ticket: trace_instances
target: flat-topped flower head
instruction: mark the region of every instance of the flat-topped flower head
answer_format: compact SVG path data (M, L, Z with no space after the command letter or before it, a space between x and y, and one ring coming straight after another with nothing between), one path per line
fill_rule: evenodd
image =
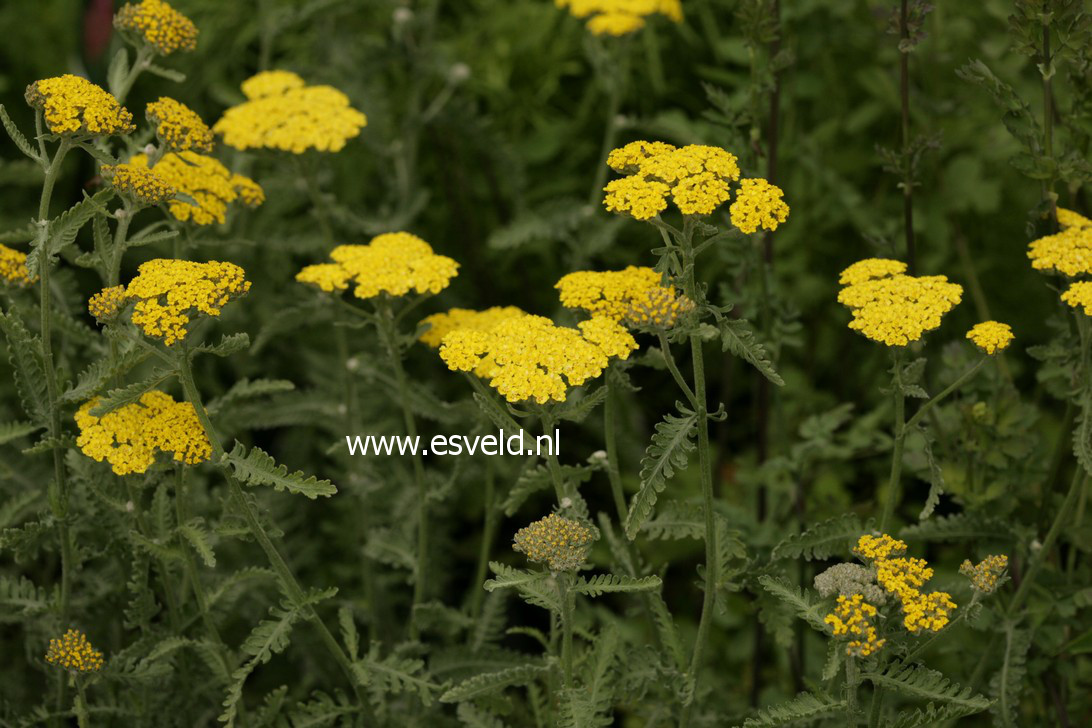
M446 288L457 273L459 264L449 257L436 254L428 243L415 235L406 232L383 233L364 245L340 245L329 254L333 262L304 267L296 276L297 281L316 286L326 292L341 292L347 290L350 284L354 284L353 295L365 300L384 294L400 297L411 292L435 294Z
M923 631L938 632L950 623L950 616L957 607L948 593L938 591L919 595L903 601L904 626L910 633L918 633Z
M1001 577L1008 567L1008 555L990 555L977 564L973 564L970 560L966 560L961 564L959 572L970 580L973 589L988 594L993 592L997 589Z
M813 581L815 589L822 597L829 597L834 595L851 596L858 594L863 595L864 599L873 605L884 605L887 600L887 594L875 581L875 570L855 563L840 563L830 567L816 576Z
M59 638L52 638L49 643L45 658L48 663L75 673L95 672L101 669L104 664L103 654L94 648L82 631L75 629L69 629Z
M858 657L867 657L883 647L887 640L879 638L873 620L877 615L878 609L864 600L863 594L838 595L835 610L824 617L824 623L830 626L834 636L850 638L846 646L846 654Z
M188 333L186 326L198 316L219 316L223 306L246 293L251 285L241 267L227 262L211 261L204 263L172 259L155 259L139 265L138 276L130 281L126 289L126 301L135 301L132 320L148 337L161 339L169 346L184 339Z
M662 15L675 22L681 22L682 18L681 0L554 0L558 8L567 8L575 18L586 19L586 28L595 35L623 36L639 30L645 26L647 18L657 14Z
M439 348L445 336L455 330L464 329L476 331L487 331L506 319L527 315L524 311L514 306L497 307L480 310L453 308L445 312L430 315L422 320L421 324L428 324L429 328L420 335L419 340L434 349Z
M91 297L88 302L88 311L100 322L104 323L114 320L128 301L125 286L119 285L106 288Z
M349 140L356 137L367 122L365 115L351 106L347 95L329 85L307 86L299 76L285 71L269 71L258 74L244 83L242 88L248 100L227 110L212 129L223 138L224 143L237 149L264 148L301 154L310 149L327 152L339 152Z
M1010 325L994 321L987 321L975 325L968 331L966 338L970 340L980 349L987 354L992 355L1007 348L1014 337Z
M1059 207L1057 210L1057 219L1060 226L1064 228L1085 228L1092 227L1092 220L1074 211Z
M854 554L866 561L874 561L904 554L907 549L907 544L886 534L875 536L868 534L863 534L853 549Z
M121 195L139 206L153 206L174 198L177 193L176 188L156 172L148 168L145 164L135 164L130 162L116 165L101 165L102 174Z
M901 263L886 263L881 259L870 259L856 263L843 271L841 279L847 282L838 295L838 301L850 309L853 316L848 328L858 331L871 340L890 346L904 346L921 338L924 333L939 327L943 316L962 300L962 289L960 285L949 282L945 276L910 276L899 272Z
M165 154L154 167L154 173L172 186L186 198L178 197L169 201L168 209L172 217L180 221L203 225L225 222L228 206L234 203L242 204L248 207L256 207L265 201L264 191L256 182L242 175L232 173L215 158L189 151ZM133 157L128 164L136 167L147 167L148 156L141 154Z
M47 128L54 134L70 136L105 136L130 133L135 130L132 114L118 103L116 98L105 90L84 78L70 74L36 81L27 87L25 97L29 106L42 111Z
M1092 281L1082 281L1071 284L1068 288L1062 295L1061 299L1070 306L1076 309L1082 309L1085 315L1092 316Z
M195 50L198 30L191 20L171 7L168 3L161 0L143 0L142 2L123 6L114 17L114 27L123 34L154 49L158 54L166 56L179 50L190 51Z
M87 402L76 413L75 420L80 432L76 444L85 455L99 462L107 461L115 474L144 473L154 463L157 452L169 453L176 462L193 465L206 461L210 458L212 450L210 441L198 418L193 406L188 402L176 402L169 394L154 390L143 394L138 401L123 406L97 417L91 412L101 401L99 397Z
M1092 273L1092 227L1074 226L1066 227L1060 232L1042 237L1029 244L1028 255L1034 269L1046 272L1058 272L1070 277Z
M622 325L606 317L596 316L581 323L578 329L557 326L546 317L526 315L505 319L486 331L456 329L443 338L439 354L449 368L455 371L475 371L510 402L534 401L540 404L565 401L569 387L578 386L600 375L614 357L625 359L638 345Z
M740 181L740 189L729 209L731 221L740 231L746 234L754 233L760 228L771 231L776 230L778 225L785 222L790 211L783 199L783 191L777 186L770 184L766 179L744 179Z
M679 315L693 309L693 303L677 292L672 285L662 285L662 275L648 267L629 266L621 271L581 271L568 274L561 278L556 285L562 305L568 308L584 310L593 315L606 317L632 327L671 329Z
M206 153L212 152L213 140L213 133L196 112L184 104L168 97L161 97L156 101L148 104L145 111L146 117L155 128L156 134L166 150L173 152L194 151Z
M33 283L35 279L31 278L26 264L27 255L22 252L0 244L0 283L12 284L19 286L25 286Z
M550 515L519 530L514 537L514 550L525 554L530 561L545 563L552 572L577 571L584 563L591 545L596 539L596 532L579 521L565 518L555 514Z

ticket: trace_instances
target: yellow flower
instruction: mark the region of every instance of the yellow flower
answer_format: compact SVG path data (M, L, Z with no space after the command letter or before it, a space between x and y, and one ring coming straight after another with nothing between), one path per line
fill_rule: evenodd
M170 200L177 194L177 190L155 171L148 169L145 164L124 163L116 165L101 165L102 174L119 193L141 206L151 206Z
M178 192L191 199L173 199L168 204L169 213L176 219L202 225L225 222L228 205L238 201L252 208L264 202L264 194L261 187L247 177L232 173L217 159L190 151L178 153L166 153L154 167L155 174L176 188ZM148 162L147 155L140 154L133 157L128 164L137 167L146 167Z
M1073 226L1064 228L1061 232L1042 237L1030 243L1028 253L1034 269L1045 271L1056 271L1070 277L1082 274L1092 273L1092 227L1083 227Z
M639 140L613 150L608 154L607 165L618 172L629 175L639 171L639 165L646 159L671 152L677 148L672 145L662 142L651 142Z
M987 321L975 325L968 332L966 337L987 354L992 355L1007 348L1014 338L1010 325L994 321Z
M114 319L127 302L125 286L119 285L106 288L91 297L88 302L88 310L99 322L108 321Z
M949 281L945 276L914 277L897 272L901 263L886 263L879 258L857 262L842 272L842 280L851 282L839 292L838 301L849 308L854 316L848 327L860 332L868 338L889 346L904 346L921 338L924 333L939 327L942 317L962 300L962 287Z
M1079 228L1092 227L1092 220L1074 211L1063 208L1057 208L1057 219L1060 225L1064 228L1076 227Z
M656 216L667 207L667 196L671 188L662 182L647 180L634 175L609 182L603 190L607 193L604 200L607 211L628 213L638 220L646 220Z
M534 401L541 404L566 401L568 387L577 386L600 375L613 356L624 359L637 347L636 341L619 323L604 317L596 317L581 323L579 329L558 326L542 316L527 315L505 319L486 331L456 329L444 337L439 355L453 371L475 371L484 378L510 402Z
M933 592L926 594L920 594L903 602L904 620L904 627L913 634L925 630L937 632L944 628L950 621L950 614L958 607L951 599L949 594L944 592Z
M933 569L927 566L927 562L922 559L899 557L901 558L880 559L875 562L876 572L876 580L887 592L896 596L903 601L914 598L919 594L919 588L933 576Z
M789 207L783 200L783 190L763 179L742 179L740 183L741 188L729 210L732 222L742 233L749 234L756 232L759 227L771 231L776 230L779 224L785 222L789 213Z
M523 553L533 562L546 562L552 572L575 571L581 567L586 559L589 548L596 538L594 531L580 522L562 517L556 514L552 514L519 530L514 537L514 550Z
M493 307L481 311L461 308L452 308L446 312L433 314L425 318L421 323L430 327L420 335L419 340L434 349L439 347L444 337L455 330L464 329L478 331L486 331L505 319L527 315L523 310L513 306Z
M213 143L213 133L196 112L192 111L188 106L168 97L161 97L156 101L148 104L145 111L147 119L155 126L157 136L168 151L177 152L192 150L207 153L211 152Z
M884 534L878 537L865 534L860 538L853 552L865 561L870 562L875 570L875 578L880 587L897 598L901 606L904 626L910 632L917 633L923 630L938 631L948 624L950 614L957 606L946 592L923 593L919 590L933 575L933 569L922 559L900 557L907 549L906 543Z
M1065 292L1061 295L1062 300L1070 306L1078 309L1083 308L1085 315L1092 316L1092 281L1082 281L1071 284Z
M861 535L853 550L854 554L868 561L878 560L901 555L907 551L907 544L886 534L876 537L869 534Z
M21 286L30 284L35 281L29 277L29 272L26 265L27 255L0 243L0 279L7 282Z
M243 90L249 100L227 110L213 128L228 145L238 149L261 148L275 149L300 154L310 149L334 152L341 150L348 140L356 137L367 122L365 115L351 106L345 94L331 86L306 86L298 76L284 71L272 71L259 74L243 83Z
M350 283L355 283L354 295L361 299L369 299L387 293L393 296L401 296L413 291L420 294L438 293L449 285L451 279L457 275L458 263L449 257L435 254L429 244L420 238L407 232L384 233L374 238L366 245L340 245L329 254L334 263L307 266L297 274L296 281L317 286L325 292L340 292L346 290Z
M144 0L137 4L126 4L114 17L114 27L124 33L132 34L164 56L179 50L190 51L196 48L197 28L188 18L175 10L164 0Z
M81 77L66 74L62 76L36 81L27 87L25 96L29 105L43 112L46 125L52 133L63 135L100 135L127 134L135 130L132 114L118 103L116 98L100 87Z
M90 413L101 400L96 398L84 404L76 413L75 420L80 431L76 443L83 453L99 462L108 461L116 474L144 473L154 462L156 454L160 451L170 453L176 462L192 465L208 460L212 451L211 444L191 404L187 402L176 402L169 394L153 390L143 394L138 402L125 405L99 417Z
M168 346L185 338L188 332L185 326L197 315L219 316L222 306L247 292L251 284L245 278L243 269L231 263L212 261L204 263L170 259L154 259L140 265L137 277L131 280L126 289L126 299L136 301L131 319L148 337L161 338Z
M996 590L1000 578L1007 568L1009 558L1005 555L989 555L977 565L966 559L961 565L959 572L968 577L974 589L983 593L991 593Z
M46 661L51 664L77 673L94 672L100 670L104 663L103 654L92 646L83 632L75 629L68 629L61 638L51 638L45 657Z
M586 27L592 34L600 35L623 36L644 27L647 17L656 14L661 14L675 22L682 22L682 10L680 0L554 0L558 8L568 8L570 13L579 20L587 18Z
M567 308L584 310L594 315L603 316L630 326L666 329L674 325L679 315L693 309L693 303L676 292L673 286L661 284L661 275L648 267L630 266L623 270L598 272L582 271L568 274L561 278L555 286L559 291L561 304Z
M883 647L887 640L878 638L877 631L871 621L877 614L877 608L865 601L862 594L855 594L850 596L840 595L837 599L835 610L824 618L824 622L831 626L833 634L838 637L847 636L855 637L847 643L846 654L855 656L867 657Z

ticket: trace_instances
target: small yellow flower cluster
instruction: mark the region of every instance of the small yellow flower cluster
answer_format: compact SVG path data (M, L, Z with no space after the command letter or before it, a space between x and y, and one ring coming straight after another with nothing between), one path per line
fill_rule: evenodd
M74 629L68 629L61 638L51 638L45 657L48 663L77 673L94 672L100 670L104 664L103 654L94 648L82 631Z
M1074 211L1063 208L1057 208L1057 218L1058 222L1062 228L1081 228L1092 227L1092 220Z
M213 133L196 112L184 104L168 97L161 97L156 101L148 104L145 111L146 117L155 127L156 134L168 151L175 152L194 150L206 153L211 152L213 144Z
M901 604L904 627L913 634L923 630L938 631L948 623L950 614L957 607L946 592L923 593L919 590L933 575L933 571L923 559L901 557L907 549L907 544L886 534L877 537L867 534L861 536L852 552L866 562L871 562L875 570L877 583L887 592L895 596Z
M565 402L568 387L577 386L600 375L613 356L624 359L637 347L636 341L620 324L606 317L594 317L579 324L579 329L557 326L546 317L527 315L505 319L486 331L457 329L444 337L439 355L453 371L474 371L484 378L510 402L535 401L541 404L553 401Z
M963 288L959 285L949 282L946 276L930 276L914 277L898 272L900 263L887 263L879 259L868 259L857 263L842 272L841 280L850 282L843 287L838 296L838 301L850 309L853 315L849 328L860 332L869 339L891 346L904 346L911 342L919 340L924 333L939 327L942 317L961 301Z
M914 598L903 602L904 618L904 625L907 630L913 633L918 633L924 630L938 632L949 623L951 614L957 607L948 593L938 591L925 594L921 594Z
M730 197L730 183L739 179L740 173L736 157L724 149L702 145L688 145L680 148L661 142L636 141L612 151L606 163L613 169L628 176L610 182L604 189L606 193L604 203L608 211L627 213L639 220L650 219L666 209L669 193L679 210L688 215L708 215Z
M348 140L356 137L367 122L365 115L351 106L348 97L340 91L330 86L306 86L298 75L284 71L262 72L243 83L242 88L248 100L227 110L213 128L229 146L242 150L253 148L267 148L301 154L309 149L334 152L340 151Z
M124 33L131 33L153 48L160 54L166 56L178 50L191 51L196 47L197 29L191 20L171 7L168 3L161 0L144 0L137 4L126 4L114 17L114 27Z
M132 317L133 323L141 328L146 336L163 339L168 346L184 339L188 333L185 327L195 314L219 316L222 306L247 292L251 284L245 278L243 268L231 263L214 261L203 263L171 259L153 259L140 265L137 276L130 281L126 290L126 301L136 301Z
M34 282L29 276L26 263L27 255L22 252L0 244L0 280L17 285L27 285Z
M1085 315L1092 316L1092 281L1082 281L1071 284L1061 297L1063 301L1073 308L1083 308Z
M907 549L907 544L886 534L877 537L869 534L861 535L853 550L854 554L866 561L873 561L886 559L904 554Z
M99 322L105 322L114 319L127 302L126 290L124 285L120 285L106 288L91 297L88 302L88 310Z
M187 402L176 402L169 394L154 390L144 393L138 402L131 403L98 417L90 413L100 401L99 397L88 401L76 412L75 419L80 431L77 443L83 453L99 462L105 460L110 463L115 474L143 473L153 464L157 451L171 453L175 461L191 465L208 460L212 452L211 443L196 414L193 405Z
M228 205L238 201L249 207L257 207L265 201L264 191L257 183L245 176L232 173L215 158L190 152L168 153L155 165L154 172L191 200L173 199L167 205L172 216L181 221L190 221L199 225L207 225L225 222ZM140 154L133 157L128 164L137 167L147 167L148 160L146 155Z
M680 314L693 310L694 304L687 298L677 293L673 286L661 284L661 275L648 267L630 266L620 271L581 271L568 274L561 278L555 286L559 290L561 304L568 308L585 310L596 316L603 316L635 328L640 327L667 329L673 327Z
M996 590L1000 578L1008 566L1008 555L990 555L976 565L969 560L964 560L958 572L968 577L973 588L980 592L988 594Z
M428 329L420 335L419 340L432 348L438 348L445 336L455 330L462 329L478 331L488 331L503 320L528 315L518 307L510 306L501 307L497 306L480 311L470 309L454 308L442 313L433 314L425 318L421 323L430 325Z
M682 18L681 0L554 0L558 8L567 8L574 17L581 19L587 18L586 26L593 35L623 36L643 28L647 17L656 14L661 14L675 22L681 22Z
M987 321L975 325L968 331L966 338L970 340L979 348L989 355L1005 350L1014 338L1010 325L994 321Z
M871 621L877 614L876 607L866 602L862 594L855 594L851 596L839 595L835 610L824 618L824 622L831 626L834 636L851 636L856 637L847 643L846 654L866 658L883 647L887 640L878 638L877 631Z
M731 222L742 232L749 235L761 228L772 231L777 229L778 225L785 222L789 213L789 206L783 201L783 190L764 179L740 179L740 189L729 209Z
M586 559L589 548L595 539L594 531L578 521L562 517L556 514L552 514L519 530L514 537L514 550L523 553L533 562L546 562L551 571L557 572L568 571L575 571L581 567Z
M144 164L135 164L130 162L116 165L101 165L102 174L118 192L140 206L152 206L173 199L177 193L174 186Z
M340 245L329 254L334 263L305 266L296 276L297 281L317 286L325 292L340 292L346 290L350 283L355 283L354 295L361 299L369 299L384 293L399 297L413 291L420 293L438 293L449 285L451 279L456 276L459 264L449 257L436 254L428 243L415 235L405 232L384 233L374 238L366 245Z
M118 103L116 98L105 90L84 78L69 74L37 81L27 87L25 97L30 106L43 112L46 124L52 133L64 135L100 135L127 134L135 130L132 114Z
M897 557L877 560L874 565L876 569L876 580L887 592L894 595L903 602L914 599L919 594L919 590L933 575L933 571L924 559Z
M1027 254L1035 270L1059 272L1070 277L1092 273L1092 227L1083 227L1074 225L1065 228L1060 232L1042 237L1030 243Z

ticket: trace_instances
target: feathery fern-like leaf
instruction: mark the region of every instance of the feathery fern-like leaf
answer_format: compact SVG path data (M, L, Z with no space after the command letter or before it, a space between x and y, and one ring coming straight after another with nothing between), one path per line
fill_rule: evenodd
M769 575L762 575L758 580L765 590L778 599L792 608L796 614L807 622L814 628L823 632L827 632L827 626L820 606L812 602L807 592L801 590L798 586L790 585L782 579Z
M865 530L857 514L847 513L818 523L798 534L787 537L775 546L771 557L776 560L789 559L823 560L839 554L846 554L851 544L857 540Z
M253 446L248 454L242 443L236 442L232 451L224 456L224 460L230 467L235 477L247 485L268 485L279 491L285 491L315 499L320 496L327 497L335 494L338 490L329 480L318 480L315 476L307 476L301 471L289 473L286 466L280 465L267 453Z
M888 664L881 673L867 672L862 674L862 678L868 680L878 687L882 686L887 690L923 700L957 704L978 711L987 709L991 702L982 695L974 694L970 687L962 687L952 682L940 672L915 664L905 664L896 660Z
M456 703L499 692L508 687L526 685L549 673L549 666L542 664L529 663L499 671L481 674L457 684L440 696L440 701L446 703Z
M631 502L624 527L628 539L633 540L645 522L652 516L659 495L666 487L667 482L677 470L686 469L689 455L695 448L693 440L697 427L697 414L677 402L682 417L668 413L663 421L657 424L644 458L640 475L640 489Z
M746 719L741 728L773 728L787 725L800 721L810 721L845 709L845 701L837 699L825 694L804 692L785 702L761 710L753 717Z
M627 576L611 574L601 574L588 579L579 576L571 587L571 591L594 598L606 593L633 592L648 591L658 589L663 584L659 576L649 576L638 578Z

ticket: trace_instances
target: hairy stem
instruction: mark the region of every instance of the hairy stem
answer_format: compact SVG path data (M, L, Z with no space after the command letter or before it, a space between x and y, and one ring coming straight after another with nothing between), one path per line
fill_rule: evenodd
M562 653L561 657L563 674L563 688L568 689L573 687L573 612L575 596L569 589L571 576L567 571L557 575L557 581L559 588L562 611L561 615L562 637Z
M913 214L913 188L914 184L911 159L909 73L909 0L901 0L899 29L900 33L900 52L899 56L900 86L901 136L904 173L903 187L904 209L904 227L909 275L916 275L916 256Z
M490 553L497 526L498 517L498 510L495 501L495 473L492 459L486 458L485 464L484 523L479 550L479 554L474 581L471 586L471 594L470 611L471 615L476 617L480 616L484 594L483 586L488 573L488 565Z
M617 446L617 392L611 383L611 378L608 372L605 384L607 388L607 394L604 406L604 443L607 456L607 472L619 524L624 525L627 515L627 510L619 465Z
M880 531L884 532L893 514L900 496L901 472L906 430L905 411L905 397L902 381L902 355L897 349L893 356L894 364L893 384L894 410L895 408L893 433L894 441L891 468L886 498L879 527Z

